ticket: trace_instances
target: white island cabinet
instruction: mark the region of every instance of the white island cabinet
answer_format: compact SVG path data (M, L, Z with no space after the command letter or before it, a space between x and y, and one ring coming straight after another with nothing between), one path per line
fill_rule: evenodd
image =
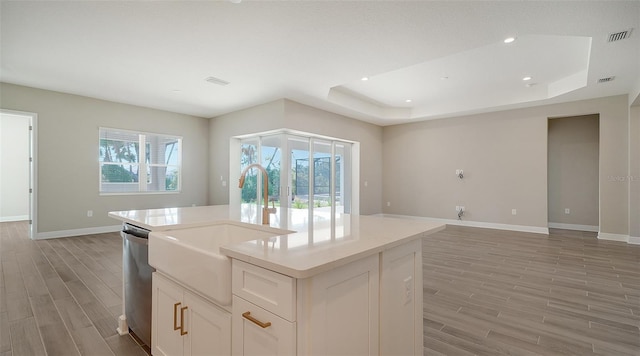
M422 355L422 293L415 288L421 280L421 240L414 240L398 247L351 262L347 264L310 277L298 279L237 260L233 261L233 337L232 350L235 355Z
M210 355L422 355L422 238L445 228L443 224L423 221L342 214L329 218L321 214L309 220L282 220L268 228L249 224L235 218L229 207L170 208L171 215L161 219L163 210L115 212L111 216L149 229L150 262L158 271L153 275L152 354L157 356ZM260 230L268 235L248 233L246 229ZM171 248L159 248L169 241L173 244ZM237 228L221 228L230 224ZM281 216L295 216L285 212Z
M198 296L182 286L155 271L153 275L152 326L152 354L157 356L226 355L231 354L231 313Z

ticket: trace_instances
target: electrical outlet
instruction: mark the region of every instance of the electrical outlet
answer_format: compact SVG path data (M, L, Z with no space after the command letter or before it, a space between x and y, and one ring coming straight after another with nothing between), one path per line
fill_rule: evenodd
M391 202L389 201L388 200L386 204L388 208L389 207L391 206Z
M456 212L459 212L461 208L460 206L456 206L455 209Z
M512 209L511 213L513 214L511 215L517 215L517 210L516 209Z
M91 217L93 216L93 212L92 210L88 210L87 213L87 217Z
M570 214L570 209L569 208L565 208L564 210L565 214Z

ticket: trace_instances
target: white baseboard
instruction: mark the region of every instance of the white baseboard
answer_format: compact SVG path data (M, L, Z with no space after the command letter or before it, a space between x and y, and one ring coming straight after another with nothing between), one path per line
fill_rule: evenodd
M0 217L0 222L7 222L20 221L29 220L29 215L21 215L17 216L6 216Z
M549 235L549 228L532 226L503 224L463 220L447 219L414 216L391 214L374 214L378 216L396 218L404 218L409 219L430 221L443 223L451 225L475 227L505 230L536 233Z
M88 228L67 230L63 230L47 232L40 232L36 233L33 239L37 240L41 239L45 239L67 237L85 235L104 233L115 232L122 230L122 225L115 225L113 226L96 227Z
M548 224L549 228L553 228L570 230L585 231L595 232L599 232L599 226L585 225L571 224L559 223L549 222Z
M629 243L630 239L629 235L617 234L599 232L598 235L598 239L604 240L615 241L625 242Z
M631 244L633 244L640 245L640 236L630 236L629 239L628 243Z

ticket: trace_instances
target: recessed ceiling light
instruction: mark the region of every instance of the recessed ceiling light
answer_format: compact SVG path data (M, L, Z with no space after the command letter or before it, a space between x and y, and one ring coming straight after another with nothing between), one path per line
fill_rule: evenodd
M526 76L521 79L524 81L528 81L532 79L532 77L530 76Z
M446 80L450 78L447 76L443 76L439 78L442 80Z
M507 44L511 43L515 41L515 37L507 37L509 38L505 38L503 42L506 44Z
M363 81L367 81L370 79L367 77L362 77L361 80Z
M406 103L410 103L413 101L410 99L406 99L405 101Z

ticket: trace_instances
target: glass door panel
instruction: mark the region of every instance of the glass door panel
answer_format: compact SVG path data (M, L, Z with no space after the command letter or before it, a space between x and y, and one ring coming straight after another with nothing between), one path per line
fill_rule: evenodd
M306 136L296 133L278 132L241 138L240 143L240 171L252 164L258 163L267 171L268 183L268 206L276 209L276 213L271 215L270 220L280 227L294 230L305 225L312 226L309 222L330 221L332 215L351 212L352 180L353 171L352 143L348 142L316 137L312 135ZM253 223L261 223L263 200L262 186L263 180L260 170L254 168L247 172L244 186L241 192L241 220ZM286 212L289 216L282 216Z
M313 139L313 181L311 185L313 192L311 199L314 219L328 220L331 216L332 196L332 191L334 184L332 177L334 159L332 159L332 143L328 141Z
M261 165L264 167L268 174L268 206L276 209L276 213L271 215L271 219L277 222L280 217L282 195L281 197L281 180L282 152L281 135L275 135L262 137L260 144L261 160ZM260 191L260 195L262 196L262 191Z
M290 167L287 182L289 189L289 207L291 228L295 228L296 225L300 226L308 221L309 197L309 138L290 136L287 138Z
M336 188L334 193L335 211L337 213L351 213L351 172L352 168L351 149L351 144L335 143L335 184Z
M259 223L261 199L258 194L260 182L258 179L258 170L254 168L248 171L245 178L245 183L241 191L241 216L242 220L251 223ZM250 165L258 162L258 139L245 140L241 143L240 148L240 168L241 172Z

